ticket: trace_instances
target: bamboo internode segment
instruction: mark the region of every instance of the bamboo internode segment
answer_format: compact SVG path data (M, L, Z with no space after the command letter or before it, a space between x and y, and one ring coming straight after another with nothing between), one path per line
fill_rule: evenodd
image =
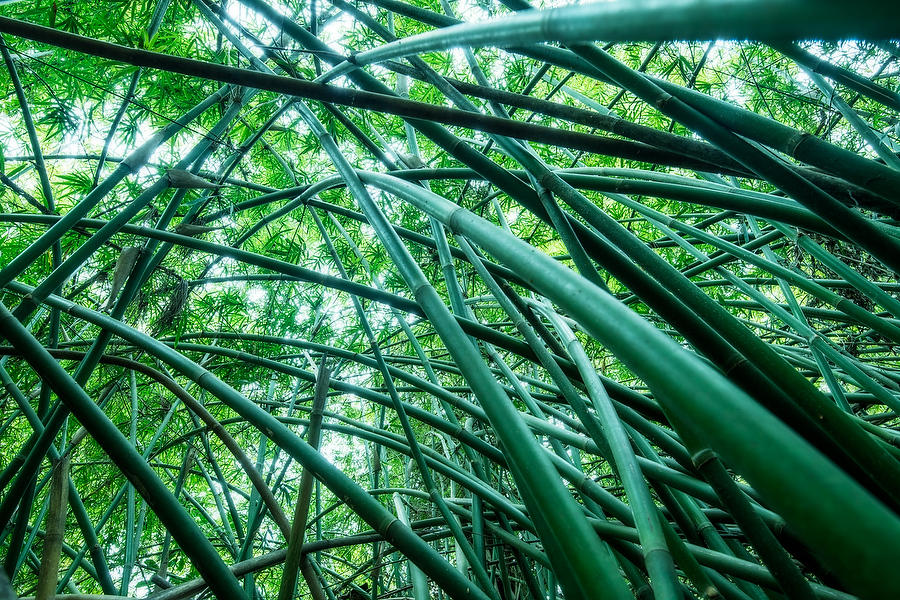
M899 7L876 3L715 0L624 0L556 6L516 0L312 0L21 2L0 2L0 430L0 557L0 595L43 598L233 598L549 600L553 598L879 599L900 597L900 578L893 564L900 553L900 299L900 45L894 40Z

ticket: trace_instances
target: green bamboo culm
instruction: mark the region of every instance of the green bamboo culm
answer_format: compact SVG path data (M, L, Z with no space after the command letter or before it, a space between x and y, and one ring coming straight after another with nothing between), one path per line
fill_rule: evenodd
M900 597L893 557L900 555L900 226L900 56L894 4L771 0L619 0L555 5L524 0L363 0L99 2L0 3L0 427L0 595L25 598L223 598L345 600L821 599L870 600Z

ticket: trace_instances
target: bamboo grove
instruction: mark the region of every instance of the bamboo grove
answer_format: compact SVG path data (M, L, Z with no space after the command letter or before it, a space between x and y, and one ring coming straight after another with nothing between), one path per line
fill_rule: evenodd
M334 600L838 599L900 599L900 364L900 227L900 7L896 3L764 0L626 0L553 6L518 0L1 0L0 5L0 518L0 597Z

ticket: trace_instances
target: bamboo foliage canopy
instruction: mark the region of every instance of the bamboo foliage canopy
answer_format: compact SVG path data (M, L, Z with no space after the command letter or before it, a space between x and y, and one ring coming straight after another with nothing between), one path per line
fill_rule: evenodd
M770 0L623 0L565 5L480 0L0 0L0 492L0 597L133 598L585 600L595 598L900 599L900 367L900 227L900 4Z

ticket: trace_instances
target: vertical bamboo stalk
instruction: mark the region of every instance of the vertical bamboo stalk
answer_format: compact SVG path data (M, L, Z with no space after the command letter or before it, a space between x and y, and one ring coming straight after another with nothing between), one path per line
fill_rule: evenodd
M297 573L300 569L311 592L317 600L321 600L322 596L321 585L313 570L303 564L303 547L314 479L308 468L304 469L301 478L288 541L287 552L279 589L278 600L290 600L294 596L297 580ZM330 371L327 365L327 356L323 355L320 361L317 375L309 426L307 430L307 439L311 447L318 450L321 440L322 421L329 387Z
M51 600L55 595L58 578L58 570L65 529L67 510L68 481L70 458L67 454L54 465L50 491L50 507L46 519L44 543L37 588L35 594L36 600Z

